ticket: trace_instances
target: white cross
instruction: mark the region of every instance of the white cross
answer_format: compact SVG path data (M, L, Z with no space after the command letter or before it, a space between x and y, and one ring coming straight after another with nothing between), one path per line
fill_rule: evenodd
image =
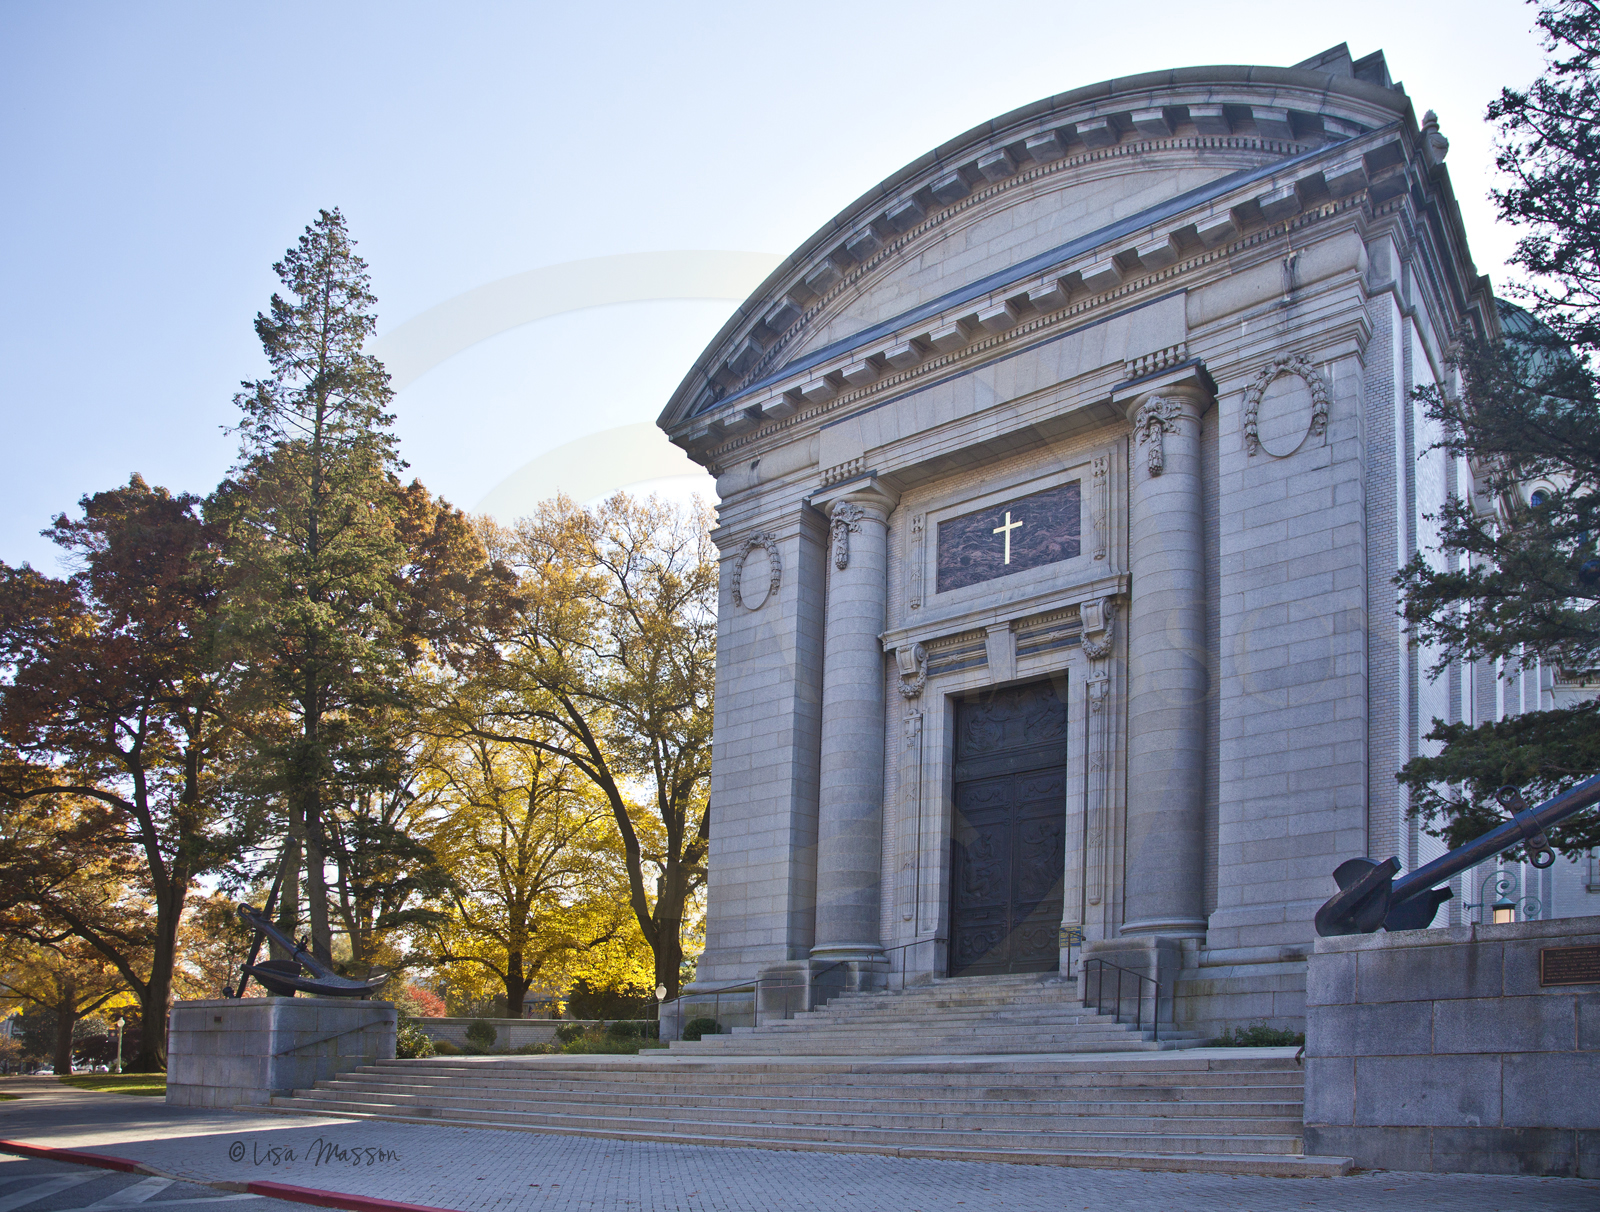
M1010 564L1011 531L1024 525L1020 520L1013 523L1009 509L1005 514L1005 524L999 527L994 528L993 533L1004 535L1004 564Z

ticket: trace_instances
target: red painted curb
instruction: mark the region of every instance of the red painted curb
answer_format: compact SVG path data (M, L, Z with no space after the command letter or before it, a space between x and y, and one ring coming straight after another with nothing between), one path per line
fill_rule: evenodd
M271 1181L252 1181L242 1185L245 1192L287 1201L352 1212L452 1212L452 1210L385 1199L303 1187ZM0 1139L0 1152L9 1153L130 1173L151 1173L143 1164L128 1159L66 1148L41 1146ZM177 1179L202 1186L221 1186L198 1179ZM238 1192L240 1184L229 1183L225 1189ZM175 1177L163 1173L160 1177Z
M38 1158L78 1164L124 1172L143 1173L143 1167L138 1163L128 1159L64 1148L29 1145L21 1142L0 1139L0 1151Z
M354 1212L451 1212L445 1209L379 1198L300 1187L271 1181L253 1181L244 1185L247 1192L302 1203Z

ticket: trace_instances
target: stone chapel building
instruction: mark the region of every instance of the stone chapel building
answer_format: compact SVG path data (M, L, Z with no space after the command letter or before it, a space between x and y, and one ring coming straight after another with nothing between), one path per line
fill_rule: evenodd
M1441 380L1454 335L1500 331L1488 281L1474 269L1432 114L1420 119L1378 52L1355 60L1342 45L1292 68L1217 66L1149 73L1068 91L984 123L904 167L823 226L744 303L695 364L659 420L671 438L717 476L722 561L707 936L695 990L759 981L762 997L826 971L829 983L1054 970L1088 951L1177 981L1183 1023L1301 1022L1313 915L1348 856L1427 858L1394 776L1434 717L1462 718L1461 679L1426 680L1427 656L1409 651L1395 616L1394 570L1430 539L1427 517L1449 491L1471 491L1467 468L1439 453L1410 389Z

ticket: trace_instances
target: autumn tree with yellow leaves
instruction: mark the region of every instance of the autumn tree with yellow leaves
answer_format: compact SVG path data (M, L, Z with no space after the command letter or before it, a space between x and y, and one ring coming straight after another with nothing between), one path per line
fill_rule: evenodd
M428 741L420 764L422 793L437 809L430 846L454 882L443 902L443 918L426 933L429 958L449 971L455 989L502 997L509 1017L521 1017L528 992L534 987L563 988L579 977L626 983L650 978L648 968L636 962L644 948L628 906L626 873L608 807L576 769L545 748L492 736L495 694L481 684L453 685L427 723Z
M549 502L511 531L484 526L485 544L495 558L518 573L515 614L479 634L485 709L472 731L483 739L544 754L580 776L609 814L627 881L626 902L653 957L653 982L674 998L679 991L685 925L706 879L716 621L717 568L706 507L685 511L668 502L618 494L595 509L582 510L564 497Z
M16 937L0 938L0 1003L7 1011L32 1007L49 1011L55 1022L53 1062L56 1074L71 1073L74 1029L80 1020L98 1011L139 1007L139 998L131 991L118 968L85 941L69 935L47 944Z

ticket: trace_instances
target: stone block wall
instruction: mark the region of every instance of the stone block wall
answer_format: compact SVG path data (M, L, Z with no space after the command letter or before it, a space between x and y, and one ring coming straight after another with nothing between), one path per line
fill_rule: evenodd
M590 1025L600 1020L568 1020L491 1018L484 1020L496 1029L496 1040L491 1051L511 1051L526 1045L551 1043L556 1040L556 1032L559 1027L569 1025ZM466 1031L476 1019L467 1017L420 1017L412 1020L420 1030L434 1040L447 1042L463 1048L467 1041Z
M272 1098L395 1055L397 1013L393 1003L339 998L265 997L177 1002L169 1018L167 1104L182 1106L221 1107L268 1103Z
M1467 926L1319 940L1308 967L1305 1126L1306 1153L1353 1157L1359 1166L1400 1170L1600 1177L1600 983L1540 986L1540 949L1600 945L1600 916L1491 926Z
M1176 1000L1175 1021L1182 1029L1199 1031L1210 1037L1232 1030L1261 1025L1280 1030L1302 1031L1305 1023L1306 960L1288 959L1273 963L1265 962L1187 967L1177 975L1174 988Z

